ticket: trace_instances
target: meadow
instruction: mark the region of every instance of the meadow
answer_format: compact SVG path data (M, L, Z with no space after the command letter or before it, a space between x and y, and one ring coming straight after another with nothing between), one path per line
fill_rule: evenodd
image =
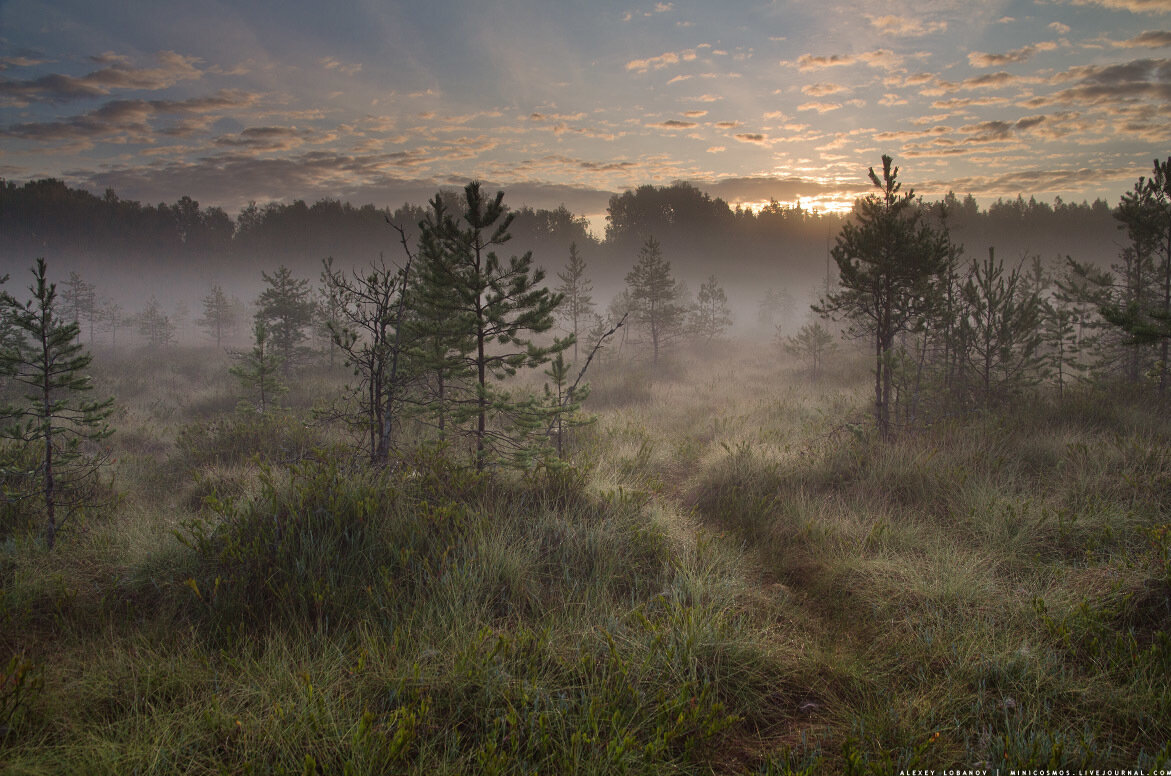
M773 345L744 342L678 351L658 367L609 355L591 367L590 424L570 431L568 467L474 473L454 450L416 450L382 471L370 470L350 435L314 412L346 382L346 371L309 366L270 415L242 412L226 357L209 349L178 349L163 358L95 358L96 394L116 397L110 504L65 529L52 552L15 524L0 547L0 771L6 773L879 774L926 768L1171 768L1171 419L1150 396L1097 386L1023 396L1010 407L942 419L881 440L869 422L873 385L865 355L844 356L811 381Z

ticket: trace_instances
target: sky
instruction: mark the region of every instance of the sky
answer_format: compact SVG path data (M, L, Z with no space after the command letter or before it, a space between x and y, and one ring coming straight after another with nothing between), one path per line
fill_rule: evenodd
M440 188L478 179L503 190L512 206L567 207L601 229L609 196L640 185L686 180L734 205L777 201L841 210L867 189L866 171L890 153L906 185L927 198L971 194L984 206L998 198L1106 200L1112 204L1171 149L1171 0L959 0L746 2L512 0L171 2L0 0L0 177L16 182L52 176L100 194L109 187L125 198L168 203L186 195L234 213L249 202L332 199L386 206L424 202Z

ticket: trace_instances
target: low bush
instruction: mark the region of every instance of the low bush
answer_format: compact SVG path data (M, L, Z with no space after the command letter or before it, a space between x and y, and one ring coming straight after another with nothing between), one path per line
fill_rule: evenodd
M229 632L275 623L308 624L327 631L354 618L360 609L367 587L391 549L377 539L379 522L397 496L385 477L375 473L344 473L336 463L309 462L292 467L285 483L270 469L262 470L259 494L253 499L207 498L211 513L187 520L179 537L204 560L204 572L187 583L206 608L218 630Z

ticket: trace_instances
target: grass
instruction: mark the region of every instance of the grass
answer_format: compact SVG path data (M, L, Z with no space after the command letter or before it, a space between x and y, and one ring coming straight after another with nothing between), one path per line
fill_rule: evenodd
M238 411L220 360L195 353L137 371L113 368L98 380L121 404L113 443L122 500L69 531L50 554L25 530L14 530L0 549L0 766L5 773L892 773L912 768L1166 767L1171 757L1171 532L1171 423L1149 401L1111 402L1091 391L1029 400L1007 411L950 420L882 443L865 430L867 373L847 363L816 384L745 346L680 356L662 371L610 362L597 367L588 409L598 419L570 435L574 467L524 475L474 475L438 451L422 451L395 472L371 473L345 447L348 437L313 419L312 407L344 379L319 368L298 384L283 413L266 418Z

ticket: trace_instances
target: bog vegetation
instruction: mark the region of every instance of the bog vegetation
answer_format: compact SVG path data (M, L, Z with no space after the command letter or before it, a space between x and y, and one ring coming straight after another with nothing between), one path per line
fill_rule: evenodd
M632 247L626 288L605 307L594 295L588 253L575 243L550 281L528 253L508 253L513 211L473 182L458 203L438 195L419 216L417 240L398 232L402 258L345 272L326 260L316 283L283 266L268 273L250 321L219 285L201 300L205 348L174 346L174 319L153 303L137 319L143 351L86 352L82 322L96 290L76 274L58 292L39 261L27 289L8 279L1 328L4 431L0 461L0 762L11 773L895 773L919 768L1171 767L1171 456L1166 343L1171 335L1171 159L1139 181L1114 212L1126 241L1115 267L971 255L951 237L948 208L917 201L888 157L831 250L838 272L803 325L769 340L731 341L727 295L710 272L693 300L653 234ZM251 332L247 348L224 349L237 329Z

